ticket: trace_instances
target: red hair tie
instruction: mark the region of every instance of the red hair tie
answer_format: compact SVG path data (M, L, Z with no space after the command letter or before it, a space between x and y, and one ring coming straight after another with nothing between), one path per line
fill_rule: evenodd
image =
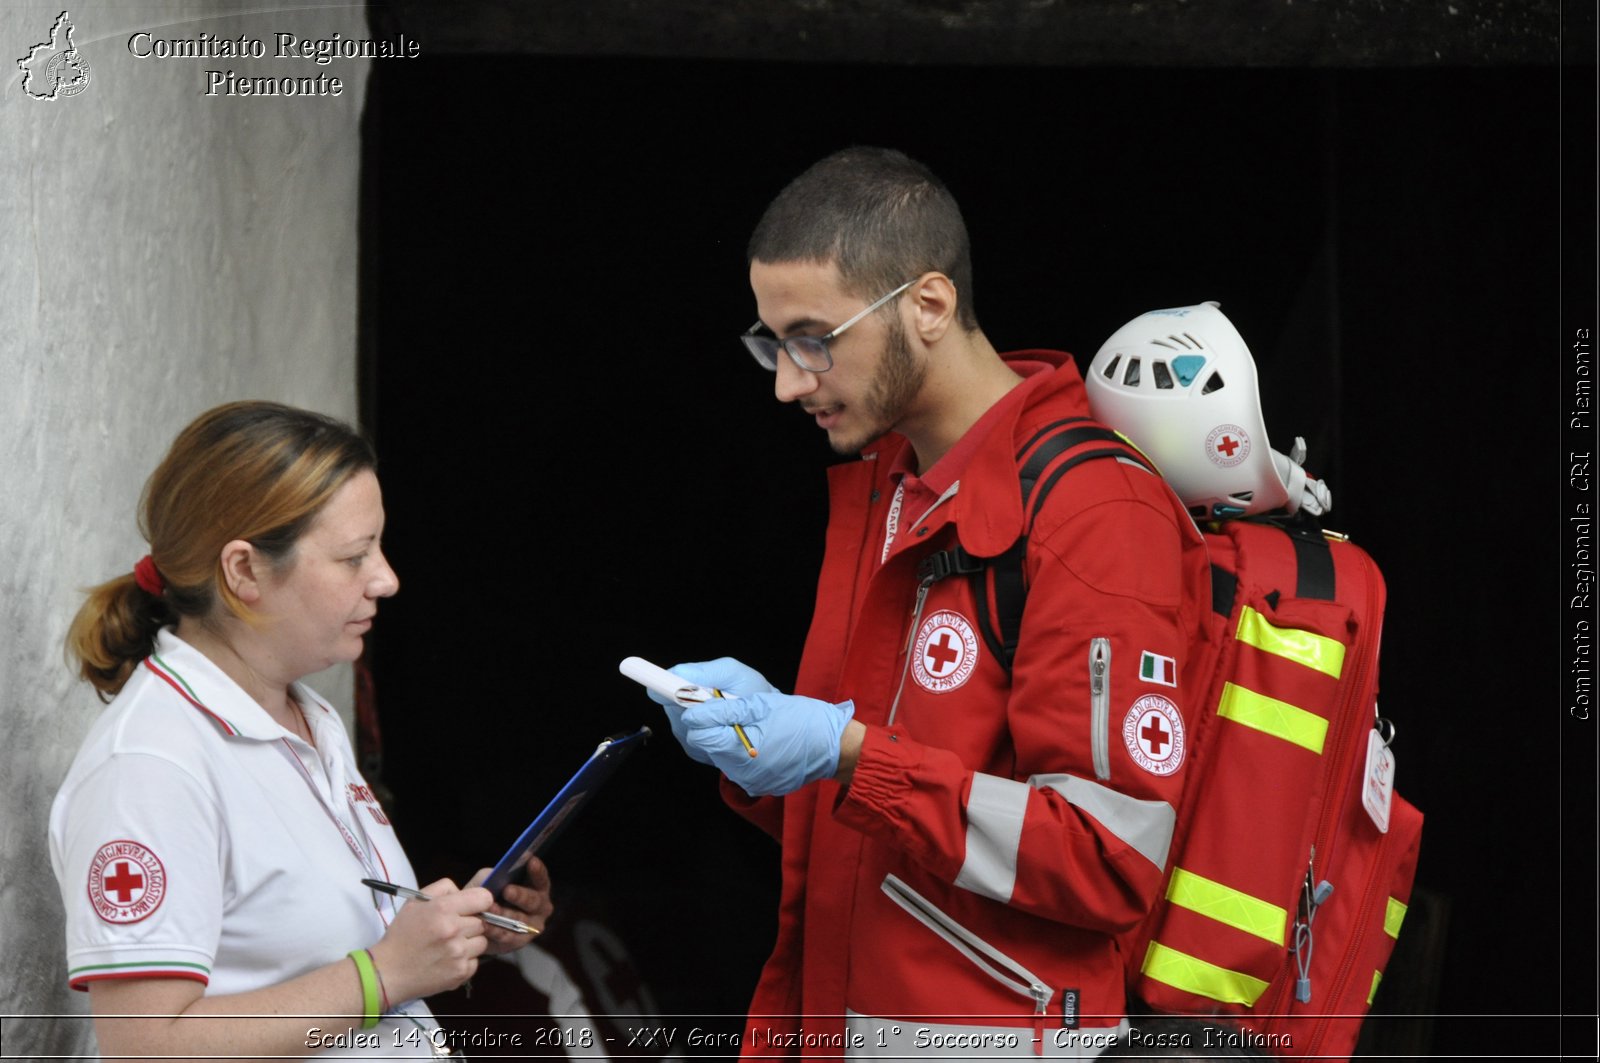
M147 554L136 563L133 572L135 581L139 588L153 596L159 597L163 595L165 588L165 583L151 556Z

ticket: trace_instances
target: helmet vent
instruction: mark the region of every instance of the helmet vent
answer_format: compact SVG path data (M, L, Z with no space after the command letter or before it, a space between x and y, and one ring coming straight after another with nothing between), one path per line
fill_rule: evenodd
M1119 354L1112 358L1110 362L1103 371L1103 375L1108 379L1114 380L1116 370L1121 361L1122 356Z
M1125 386L1136 387L1141 383L1141 358L1130 358L1128 366L1122 381Z
M1201 394L1206 395L1222 389L1225 385L1220 373L1214 371L1211 375L1202 389Z
M1155 382L1155 386L1159 389L1171 390L1174 386L1173 378L1165 362L1157 361L1152 364L1153 375Z
M1171 344L1159 339L1153 339L1149 342L1154 346L1159 346L1170 349L1178 349Z
M1186 333L1184 335L1196 349L1204 349L1204 344L1190 334Z
M1247 504L1253 500L1254 493L1252 489L1245 491L1232 493L1228 496L1233 500L1243 504Z
M1207 360L1204 355L1190 354L1177 355L1172 359L1170 365L1172 372L1176 375L1179 386L1187 388L1195 382L1202 368L1206 365Z

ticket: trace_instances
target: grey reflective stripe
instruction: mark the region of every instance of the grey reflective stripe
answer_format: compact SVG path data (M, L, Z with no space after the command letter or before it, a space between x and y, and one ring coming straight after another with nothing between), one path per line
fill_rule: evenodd
M1030 789L1027 784L980 773L974 773L966 805L967 825L964 863L953 884L983 896L1008 903L1014 889L1017 864L1017 855Z
M1067 774L1036 775L1028 780L1031 785L1056 790L1070 803L1091 815L1118 838L1152 862L1159 869L1165 869L1175 823L1175 809L1166 802L1133 798L1098 783Z

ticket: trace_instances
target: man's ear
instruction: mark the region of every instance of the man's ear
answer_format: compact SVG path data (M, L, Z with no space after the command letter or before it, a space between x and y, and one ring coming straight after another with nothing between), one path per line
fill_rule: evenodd
M913 299L914 329L925 344L932 345L945 335L955 320L959 294L950 278L940 272L932 271L922 276L907 292Z
M263 573L264 560L252 544L244 540L233 540L224 545L219 558L222 577L235 597L247 605L254 605L261 599L260 577Z

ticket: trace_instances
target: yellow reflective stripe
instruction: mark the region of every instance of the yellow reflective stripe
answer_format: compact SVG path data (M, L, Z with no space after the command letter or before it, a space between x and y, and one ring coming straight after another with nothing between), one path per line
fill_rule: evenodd
M1238 640L1266 652L1291 660L1337 679L1341 674L1346 647L1336 640L1298 629L1276 627L1251 607L1245 606L1241 613L1236 635Z
M1381 980L1381 972L1376 970L1373 973L1370 991L1366 1002L1369 1007L1373 1004L1378 987Z
M1230 683L1226 683L1217 711L1217 715L1321 754L1328 726L1326 719L1287 703Z
M1408 910L1408 906L1394 898L1390 897L1387 902L1387 906L1384 923L1384 930L1391 937L1398 938L1402 922Z
M1288 914L1285 909L1179 867L1175 869L1166 893L1166 898L1174 904L1279 945L1285 944Z
M1268 987L1268 983L1246 974L1220 967L1153 941L1149 945L1142 969L1144 975L1154 980L1181 990L1221 1002L1252 1006Z

